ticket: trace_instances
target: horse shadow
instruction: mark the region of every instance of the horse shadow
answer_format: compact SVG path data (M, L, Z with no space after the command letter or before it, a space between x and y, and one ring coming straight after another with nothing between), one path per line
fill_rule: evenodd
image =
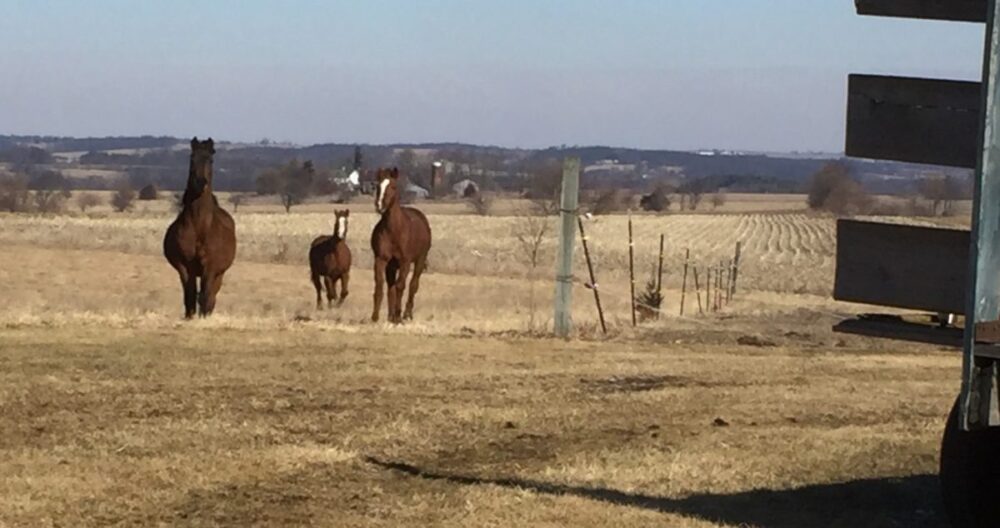
M633 507L696 518L729 526L751 526L763 528L842 527L858 528L871 527L943 528L948 526L940 496L940 488L937 475L920 475L897 478L885 478L858 480L840 483L811 485L790 490L755 490L730 494L701 494L680 498L657 497L597 487L563 485L517 478L486 478L428 470L408 464L366 457L367 462L381 468L395 471L417 478L471 486L486 485L529 490L540 494L580 497L621 506Z

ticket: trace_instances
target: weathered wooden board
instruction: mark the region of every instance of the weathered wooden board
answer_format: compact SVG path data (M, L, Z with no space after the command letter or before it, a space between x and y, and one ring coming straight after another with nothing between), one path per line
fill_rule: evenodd
M942 20L973 22L986 22L988 10L987 0L855 0L858 13L864 15L888 16L895 17Z
M966 297L970 235L968 231L910 226L848 220L839 220L837 226L837 260L833 298L843 301L941 313L965 314Z
M981 95L981 83L972 82L864 75L851 75L849 79L846 151L847 156L970 168L975 168L978 158L977 146L979 142Z

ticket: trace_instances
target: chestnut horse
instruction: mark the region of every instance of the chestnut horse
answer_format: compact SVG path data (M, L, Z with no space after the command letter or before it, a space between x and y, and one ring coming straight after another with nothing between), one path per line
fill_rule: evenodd
M191 142L191 153L189 175L182 202L183 208L166 232L163 245L165 257L178 272L184 292L185 318L191 319L197 310L202 318L213 312L224 274L235 260L236 242L234 219L219 204L212 191L212 178L214 143L211 138L199 143L196 136Z
M337 306L343 305L348 293L348 287L351 263L351 253L346 241L348 226L349 210L336 210L333 236L320 236L313 241L309 253L309 258L312 282L316 290L316 303L318 311L323 308L322 299L323 281L326 285L328 306L332 306L333 300L337 298ZM340 281L341 294L338 300L335 286Z
M426 267L428 254L431 247L431 230L426 216L417 209L400 206L399 172L397 168L378 170L375 197L376 211L382 216L372 232L371 244L374 255L374 276L375 282L373 320L378 322L384 285L388 283L388 320L393 323L399 323L404 319L412 319L414 298L419 288L419 280ZM401 309L402 298L405 288L405 282L412 266L413 272L405 313Z

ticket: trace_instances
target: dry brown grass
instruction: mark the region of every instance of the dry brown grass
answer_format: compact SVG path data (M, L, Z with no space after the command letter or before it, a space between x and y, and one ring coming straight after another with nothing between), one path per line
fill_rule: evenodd
M346 333L302 326L281 329L227 330L195 325L175 329L11 328L2 331L0 386L0 523L15 526L181 525L454 526L943 526L933 474L939 433L958 380L958 359L953 353L872 351L864 341L835 349L830 336L780 338L777 348L736 347L730 332L700 332L696 341L678 340L667 348L652 342L627 340L610 343Z
M310 238L329 229L326 213L243 213L236 215L241 249L220 296L217 317L182 323L179 280L158 252L167 212L53 217L0 215L0 491L0 526L312 525L321 526L678 526L683 527L944 526L934 475L940 430L959 383L959 357L952 351L837 336L828 330L840 312L855 310L826 297L832 269L832 219L795 214L692 215L636 218L641 272L651 264L659 232L666 231L671 249L686 246L706 261L728 256L737 238L746 244L743 292L723 315L678 319L679 257L669 258L666 318L629 329L623 217L605 217L589 225L612 329L607 341L597 334L590 292L575 291L576 341L557 341L528 335L526 265L515 252L514 218L433 214L436 242L412 323L401 327L369 324L372 285L366 236L374 217L356 209L350 235L357 262L348 303L340 310L316 312L304 257ZM774 346L739 346L743 336L762 336ZM538 281L539 298L549 299L551 280ZM551 308L542 300L538 318L547 325ZM290 255L274 262L283 244Z
M691 215L639 216L635 217L636 254L640 273L645 273L656 257L661 232L667 236L666 285L679 289L684 250L690 248L693 261L702 266L715 265L732 257L737 240L743 242L745 258L741 278L747 289L825 295L829 294L833 272L834 224L833 218L800 214L771 214L749 213L733 215ZM148 255L160 255L163 231L172 219L170 212L141 211L147 202L138 202L136 214L101 214L49 216L0 215L0 244L31 245L56 248L93 249ZM435 242L430 257L431 273L517 278L527 277L528 268L516 238L519 216L476 216L429 213ZM333 205L323 205L325 212L259 213L243 205L236 216L239 262L272 262L305 265L310 242L317 235L330 232ZM626 215L598 217L587 225L600 282L627 279ZM370 269L371 263L368 236L378 217L367 208L354 207L348 239L355 255L355 268ZM553 226L541 247L541 262L555 262L556 232ZM584 269L582 251L577 251L577 269Z

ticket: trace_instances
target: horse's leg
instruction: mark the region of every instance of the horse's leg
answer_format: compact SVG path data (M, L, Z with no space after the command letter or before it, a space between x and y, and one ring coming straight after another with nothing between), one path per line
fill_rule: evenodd
M340 276L340 296L338 300L338 306L343 305L348 294L348 287L350 271L346 271Z
M415 262L414 266L413 275L410 281L408 297L405 311L403 317L405 319L413 319L413 308L415 296L419 288L420 278L426 267L426 255Z
M215 274L205 273L202 280L200 295L201 311L201 315L204 317L211 315L214 310L217 294L221 288L223 280L223 273Z
M336 290L335 286L336 280L332 278L329 275L324 277L326 289L327 289L327 306L332 308L333 302L336 298Z
M397 291L396 286L399 276L399 260L394 258L387 263L385 277L386 275L388 308L388 319L390 323L396 323L395 317L397 310L398 299L396 295Z
M179 266L178 271L183 291L185 311L185 319L191 319L196 314L197 295L197 277L191 275L185 266Z
M322 284L320 276L315 273L311 273L311 279L313 284L316 291L316 310L323 310L322 297Z
M379 319L379 314L382 302L387 269L387 262L376 257L374 267L374 279L375 283L373 300L374 306L371 319L376 323Z
M396 293L395 296L396 301L394 307L393 318L394 316L393 322L398 323L402 323L403 298L406 287L406 281L410 270L411 264L408 260L401 263L395 286Z

